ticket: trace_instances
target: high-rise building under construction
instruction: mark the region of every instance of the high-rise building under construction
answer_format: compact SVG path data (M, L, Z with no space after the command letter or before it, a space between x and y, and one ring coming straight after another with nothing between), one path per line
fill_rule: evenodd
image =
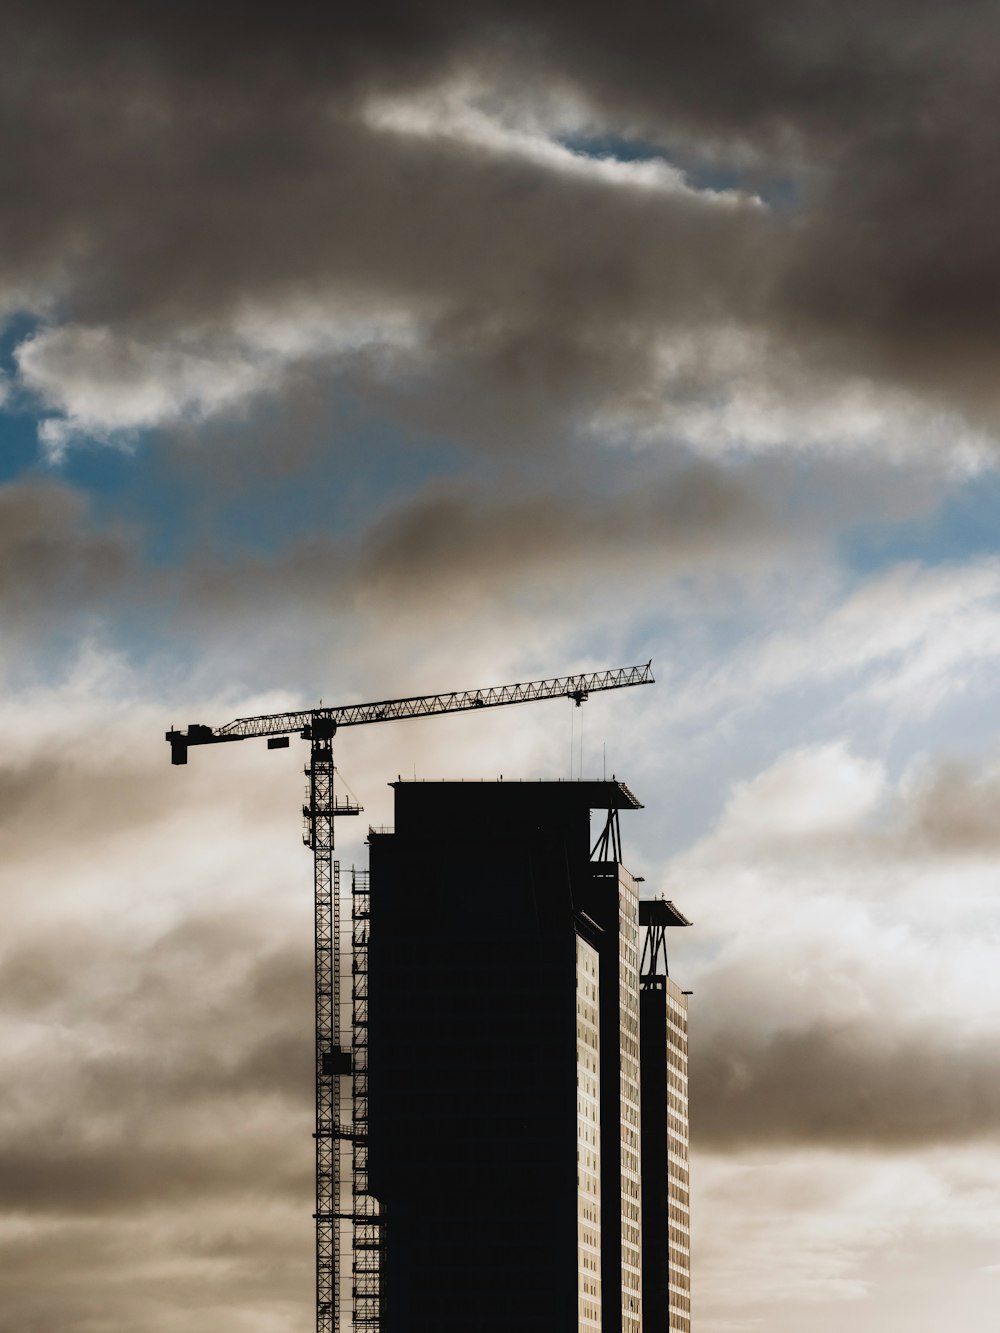
M381 1333L511 1330L665 1333L690 1328L687 1150L687 998L666 973L665 929L689 923L669 902L640 900L638 883L622 865L618 812L640 806L623 782L395 783L395 830L370 835L365 1052L367 1076L366 1187L377 1201ZM607 812L592 832L591 811Z

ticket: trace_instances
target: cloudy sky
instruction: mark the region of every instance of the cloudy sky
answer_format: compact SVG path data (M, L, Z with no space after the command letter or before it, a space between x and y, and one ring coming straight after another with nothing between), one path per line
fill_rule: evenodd
M0 1333L306 1333L312 1322L309 860L299 841L302 753L236 745L170 769L164 729L276 709L482 685L653 659L658 685L615 696L346 733L337 756L371 823L391 822L389 778L619 774L646 804L624 828L629 865L697 922L673 945L673 973L693 990L695 1313L699 1333L994 1332L1000 1296L1000 684L1000 35L995 6L980 0L619 1L609 5L382 0L360 6L6 1L0 55L0 902ZM341 859L364 863L357 831Z

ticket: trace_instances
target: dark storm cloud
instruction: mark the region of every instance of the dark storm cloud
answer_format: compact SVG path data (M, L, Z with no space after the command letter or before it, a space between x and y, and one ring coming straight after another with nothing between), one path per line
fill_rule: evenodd
M751 1145L826 1145L890 1149L996 1138L1000 1130L1000 1077L995 1056L995 1040L942 1031L901 1033L877 1013L863 1023L819 1024L805 1030L739 1039L718 1034L712 1043L692 1045L691 1090L697 1146L730 1150Z
M125 1209L151 1209L180 1204L192 1208L208 1200L226 1200L235 1195L255 1195L264 1187L272 1197L304 1202L308 1199L310 1178L305 1159L293 1171L283 1159L281 1151L291 1136L278 1120L273 1145L249 1139L239 1146L186 1142L185 1126L177 1125L177 1141L166 1148L150 1144L140 1135L125 1137L98 1146L65 1140L51 1146L39 1141L38 1131L0 1147L0 1174L4 1182L4 1207L22 1214L39 1213L59 1216L120 1214ZM226 1114L247 1114L250 1108L233 1098L225 1104ZM261 1171L262 1149L273 1148L268 1171Z
M413 504L374 527L361 561L363 595L388 595L391 600L408 600L423 588L429 601L441 590L467 585L480 591L523 583L526 575L542 583L554 573L585 570L588 578L613 575L642 555L660 577L723 561L745 562L755 549L770 550L773 536L772 516L763 497L712 468L695 467L669 480L651 483L647 488L617 496L510 498L443 492Z
M222 0L207 11L190 0L95 3L83 9L67 1L48 5L42 15L27 0L14 0L5 7L24 56L57 61L79 56L113 71L125 65L199 85L237 85L255 72L265 88L281 82L307 93L428 79L450 70L457 58L473 63L525 62L530 76L543 70L563 76L650 123L680 114L727 135L758 135L800 123L809 133L841 137L845 128L865 126L872 111L900 107L940 86L935 71L955 74L959 63L993 59L980 48L994 8L983 0L963 0L945 12L928 0L883 0L873 5L850 0L839 5L776 0L764 12L732 0L679 0L657 7L625 0L612 11L597 3L534 3L530 0L440 0L436 3L388 0L340 13L293 1L281 10L258 0Z
M309 1303L312 1172L312 954L306 931L297 945L245 907L228 913L197 913L151 940L138 938L129 911L104 914L92 902L89 928L37 921L33 931L9 922L0 955L0 1003L5 1025L1 1074L6 1090L0 1120L0 1175L5 1212L0 1288L0 1327L4 1333L61 1326L82 1333L115 1327L212 1331L242 1314L286 1320ZM113 877L113 851L106 845L102 853Z
M5 1058L5 1082L13 1088L0 1121L0 1167L6 1207L20 1213L89 1216L224 1199L266 1188L274 1197L307 1198L309 1180L308 1122L313 1062L310 1023L312 1008L311 950L268 942L265 927L234 915L192 918L144 948L131 950L120 934L68 930L63 947L35 937L7 950L0 962L0 994L5 1015L25 1018L40 1031L59 1027L72 1012L74 1039L57 1038ZM235 1117L245 1122L237 1145L222 1128Z
M330 13L310 6L135 4L8 6L2 86L2 267L11 300L56 294L64 317L160 338L223 329L240 302L326 293L335 308L387 300L413 314L445 363L467 361L533 403L534 414L611 399L647 382L649 347L659 332L730 322L775 338L774 353L907 383L989 416L996 408L992 367L1000 341L1000 261L990 222L999 196L996 12L986 4L743 4L734 0L654 6L631 0L622 5L387 4ZM574 94L600 129L637 132L688 158L742 168L750 185L784 179L795 204L776 211L713 208L684 197L615 189L473 147L377 132L358 117L369 94L424 88L469 69L491 82L500 99L542 102L554 87Z
M136 24L140 6L120 11L94 71L84 66L77 46L33 47L19 57L22 70L36 58L38 85L23 73L7 87L9 125L4 262L12 276L70 263L70 309L84 323L129 318L191 321L225 315L233 302L278 290L311 293L317 283L333 280L343 298L387 293L445 308L444 327L483 320L488 303L514 335L520 306L529 327L562 297L567 330L601 296L630 318L634 302L656 305L697 285L690 267L655 258L656 249L708 250L723 263L726 246L697 238L722 228L728 246L743 249L740 237L688 201L673 213L566 179L556 191L545 189L545 173L523 162L483 163L477 150L379 134L357 122L353 98L379 85L382 70L391 84L411 66L405 28L378 27L387 48L372 52L371 34L352 35L349 23L316 23L314 6L300 22L245 24L243 6L234 25L205 33L206 48L221 34L227 50L216 65L180 22ZM368 52L361 83L354 83L355 45ZM250 91L247 65L264 81ZM277 83L273 100L266 98L269 73ZM650 279L667 290L643 294Z

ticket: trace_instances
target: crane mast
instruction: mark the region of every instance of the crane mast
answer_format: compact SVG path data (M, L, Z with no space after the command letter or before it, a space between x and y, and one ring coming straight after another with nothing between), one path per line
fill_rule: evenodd
M304 841L313 853L315 993L315 1155L316 1333L340 1333L346 1297L341 1285L346 1234L351 1238L351 1328L378 1333L382 1222L377 1201L367 1191L367 871L355 874L352 885L350 1040L346 1040L342 1011L344 1000L340 952L342 935L339 863L333 859L335 818L360 814L361 806L335 796L332 742L339 728L567 697L579 706L593 693L655 682L649 664L478 689L240 718L215 728L195 723L166 733L173 765L187 764L189 747L263 737L270 748L286 748L294 732L310 744L304 807ZM344 1163L349 1151L352 1168L351 1196L345 1198Z

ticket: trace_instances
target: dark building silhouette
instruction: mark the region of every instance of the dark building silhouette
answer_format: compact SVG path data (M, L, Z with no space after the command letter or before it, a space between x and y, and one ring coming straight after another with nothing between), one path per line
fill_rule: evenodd
M384 1218L381 1283L382 1333L442 1333L446 1330L650 1333L689 1327L686 1142L686 999L667 974L663 926L688 924L670 904L643 904L648 964L641 954L639 885L621 864L618 814L640 806L623 782L395 783L395 831L371 833L368 962L368 1181ZM591 811L605 812L592 830Z
M668 974L666 930L690 924L671 902L657 900L640 902L640 923L645 929L643 954L640 966L641 1157L644 1187L642 1197L643 1270L642 1275L643 1312L645 1333L690 1333L690 1231L688 1141L688 996ZM656 1181L666 1182L666 1189L652 1187Z

